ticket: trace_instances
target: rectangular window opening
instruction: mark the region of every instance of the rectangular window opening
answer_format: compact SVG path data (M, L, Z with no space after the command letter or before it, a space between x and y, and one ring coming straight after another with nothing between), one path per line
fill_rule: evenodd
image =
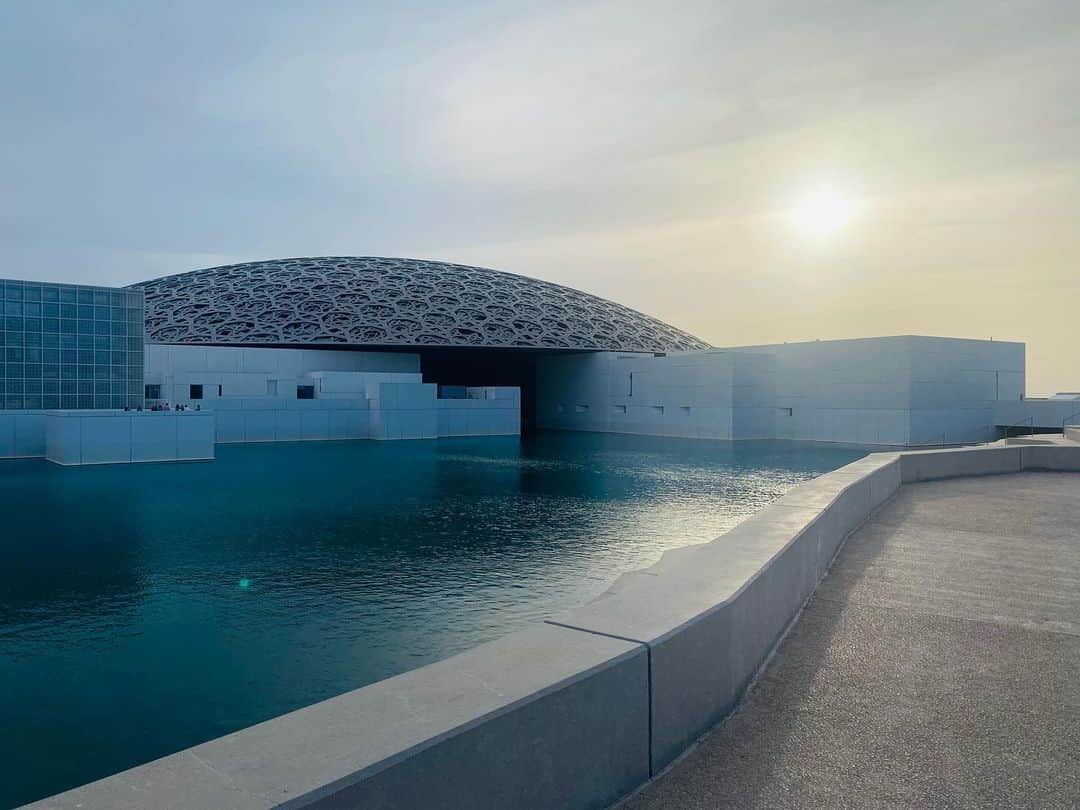
M145 399L161 399L161 384L146 384L144 388L144 395Z
M203 397L203 385L199 384L191 384L189 387L189 399L196 400L201 400Z
M298 385L296 395L297 399L312 400L315 398L315 389L314 385Z

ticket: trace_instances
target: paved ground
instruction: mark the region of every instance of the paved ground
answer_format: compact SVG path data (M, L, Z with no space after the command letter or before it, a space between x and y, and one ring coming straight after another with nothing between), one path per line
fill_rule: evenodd
M909 485L847 543L838 560L759 682L736 714L665 774L619 806L619 810L696 808L927 807L1080 807L1080 474L1030 473Z

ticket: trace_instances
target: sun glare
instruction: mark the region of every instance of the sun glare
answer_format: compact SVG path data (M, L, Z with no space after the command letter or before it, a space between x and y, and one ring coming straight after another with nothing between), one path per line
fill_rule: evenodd
M795 226L804 233L819 236L826 236L834 233L844 227L851 218L851 205L841 194L830 190L820 190L810 194L792 210L792 219Z

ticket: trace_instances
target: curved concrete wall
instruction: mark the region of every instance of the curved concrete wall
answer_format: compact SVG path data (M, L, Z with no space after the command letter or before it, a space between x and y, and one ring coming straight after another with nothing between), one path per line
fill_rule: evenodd
M670 551L653 567L621 576L599 599L548 622L433 665L409 672L37 803L34 807L87 808L268 808L272 807L367 808L602 808L642 783L732 710L821 579L847 536L905 482L957 476L1054 469L1080 471L1080 447L1044 446L995 447L873 455L804 484L714 542Z

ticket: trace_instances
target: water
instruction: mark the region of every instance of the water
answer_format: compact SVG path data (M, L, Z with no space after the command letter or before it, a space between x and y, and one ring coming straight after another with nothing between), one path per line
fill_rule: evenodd
M473 647L595 597L621 572L650 565L667 548L711 540L799 482L862 456L862 451L771 442L727 443L552 432L527 439L492 438L390 443L370 442L219 446L214 463L61 468L37 460L0 463L0 808L33 800Z

